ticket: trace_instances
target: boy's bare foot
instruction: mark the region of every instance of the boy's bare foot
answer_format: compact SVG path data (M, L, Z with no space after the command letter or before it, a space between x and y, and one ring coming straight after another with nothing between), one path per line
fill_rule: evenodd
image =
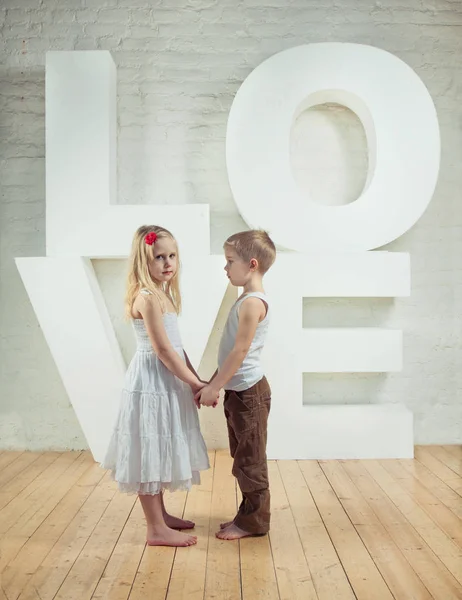
M191 521L179 518L180 517L175 517L164 512L164 520L167 526L172 529L181 530L193 529L195 527L195 523Z
M191 546L197 543L197 537L187 534L165 527L157 530L150 530L148 527L147 544L150 546L163 546L184 547Z
M227 540L235 540L254 535L250 533L243 530L239 528L233 523L232 524L216 533L216 537L220 539Z
M220 529L224 529L228 527L233 524L234 521L227 521L229 522L224 522L220 524Z

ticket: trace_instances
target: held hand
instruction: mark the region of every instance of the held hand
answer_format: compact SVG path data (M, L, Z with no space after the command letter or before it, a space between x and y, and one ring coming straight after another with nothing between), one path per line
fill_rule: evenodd
M200 404L199 400L201 392L201 391L207 384L201 380L197 380L197 382L191 386L192 391L194 395L194 402L197 408L200 409Z
M194 396L194 402L198 410L199 408L200 410L201 406L200 400L202 392L200 389Z
M214 389L209 384L201 390L199 400L201 405L217 407L219 396L219 390Z
M207 383L201 380L197 379L197 381L193 384L190 386L193 392L193 394L197 395L203 388L207 386Z
M215 402L212 405L213 409L214 408L218 405L219 399L219 392L218 390L217 395ZM210 386L215 376L215 374L207 383L208 386Z

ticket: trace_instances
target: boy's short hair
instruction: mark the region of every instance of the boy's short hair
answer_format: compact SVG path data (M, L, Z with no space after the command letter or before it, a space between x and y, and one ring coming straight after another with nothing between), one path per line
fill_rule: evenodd
M261 230L251 230L234 234L227 239L225 244L233 247L240 258L246 261L250 261L253 258L257 259L259 266L259 270L263 275L267 272L274 262L276 257L276 250L275 245L267 233Z

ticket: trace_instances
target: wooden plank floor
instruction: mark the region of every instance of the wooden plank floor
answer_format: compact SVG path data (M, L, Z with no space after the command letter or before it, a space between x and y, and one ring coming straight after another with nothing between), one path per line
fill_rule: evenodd
M370 600L413 599L462 600L462 446L428 446L416 448L415 460L327 461L269 461L272 498L272 528L269 536L232 542L218 541L214 534L222 520L229 520L236 511L238 496L231 470L231 460L226 451L210 452L212 468L203 475L202 485L189 492L165 496L170 511L196 521L197 547L175 549L146 547L143 514L135 496L120 495L109 475L93 462L88 452L0 452L0 600L139 600L143 599L196 600Z

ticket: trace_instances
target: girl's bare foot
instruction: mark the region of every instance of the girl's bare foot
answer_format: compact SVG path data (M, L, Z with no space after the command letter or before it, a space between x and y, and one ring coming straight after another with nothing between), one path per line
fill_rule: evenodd
M220 539L227 540L235 540L254 535L250 533L243 530L239 528L233 523L232 524L216 533L216 537Z
M191 521L182 519L171 515L167 513L165 506L164 499L164 495L161 493L160 498L163 518L167 526L172 529L191 529L195 527L195 523Z
M229 522L224 522L220 524L220 529L224 529L228 527L233 524L234 521L227 521Z
M184 547L191 546L197 543L197 537L187 534L179 532L168 527L157 528L159 529L148 528L147 543L150 546L163 546Z
M182 519L165 513L164 518L166 524L168 528L179 530L193 529L195 527L195 523L191 521Z

